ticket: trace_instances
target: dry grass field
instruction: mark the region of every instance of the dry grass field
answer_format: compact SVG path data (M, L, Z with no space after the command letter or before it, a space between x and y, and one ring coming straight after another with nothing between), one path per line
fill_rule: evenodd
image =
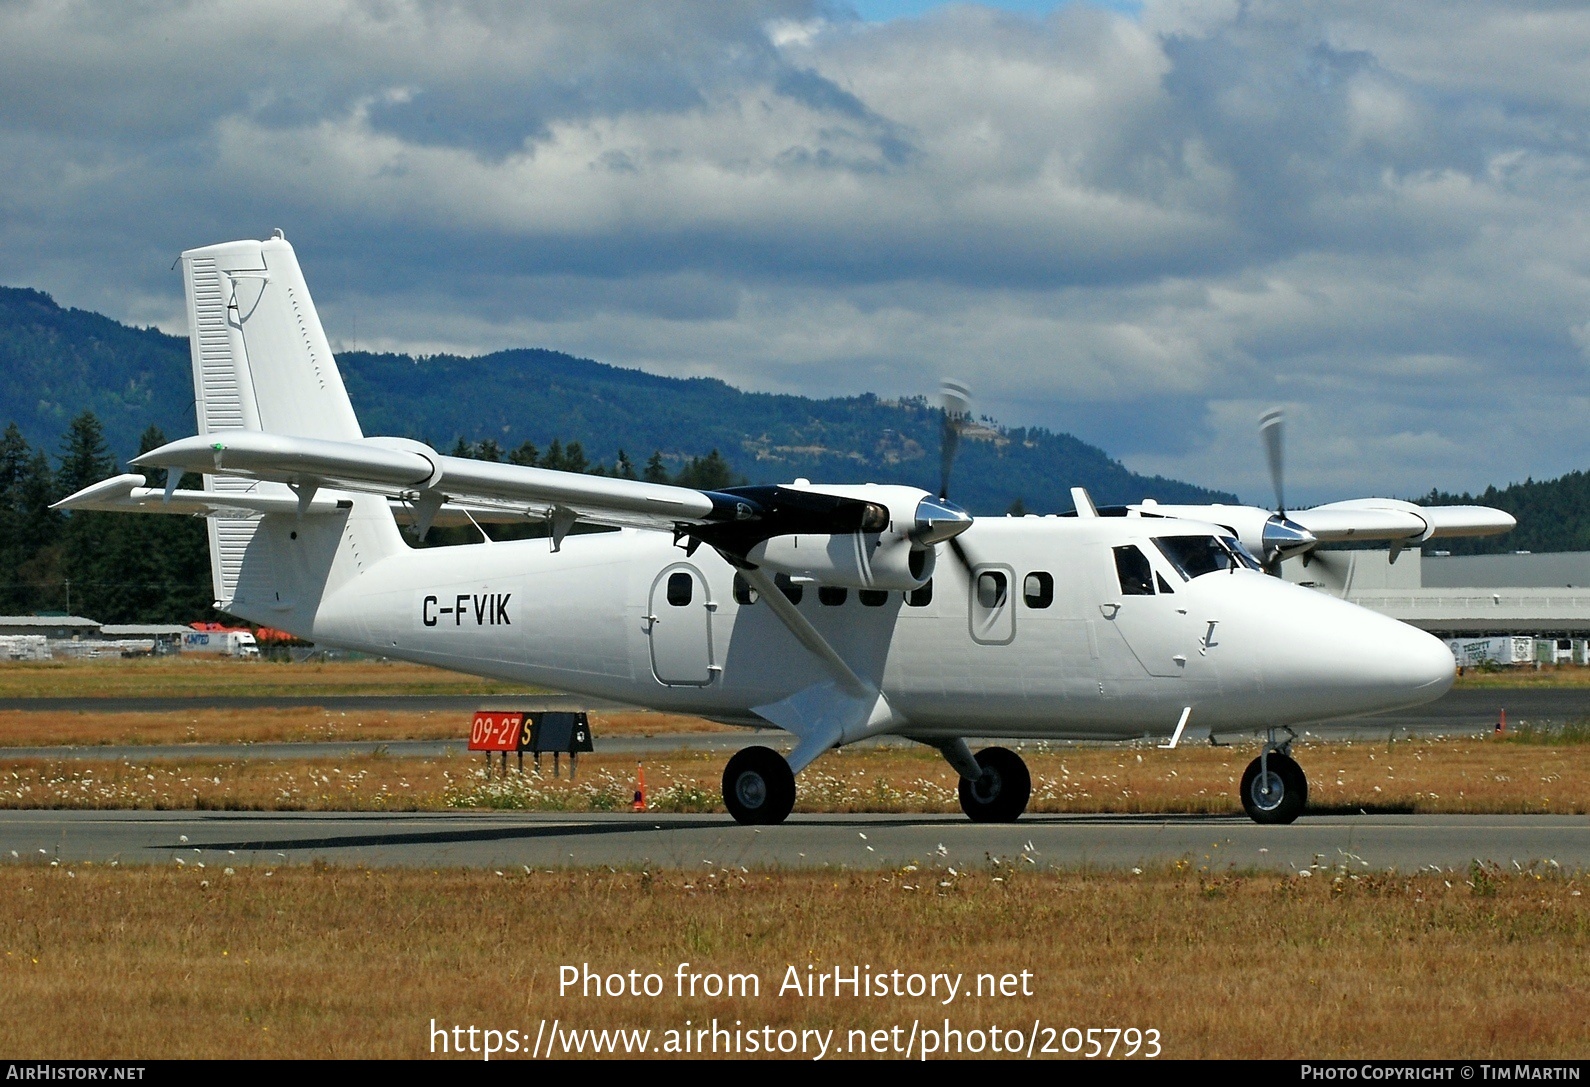
M90 746L201 743L242 743L464 739L468 737L470 714L460 710L408 712L326 710L318 707L275 707L268 709L200 709L178 712L99 713L91 711L0 711L0 757L6 747L72 745ZM731 731L728 727L681 715L659 713L594 711L590 716L595 735L653 735Z
M143 659L0 663L0 698L43 697L139 697L312 695L491 694L524 693L534 689L398 661L369 660L292 663L175 656ZM1470 670L1455 681L1458 688L1590 687L1590 667L1564 666L1544 669Z
M1316 878L1202 873L1183 866L1140 874L902 871L860 874L724 870L693 873L382 871L329 868L189 870L0 866L0 1051L14 1058L297 1057L417 1057L431 1053L431 1024L524 1031L526 1049L543 1019L565 1030L649 1027L653 1046L686 1022L834 1030L834 1046L846 1045L850 1029L973 1028L1089 1027L1157 1029L1164 1057L1583 1057L1590 1048L1590 906L1581 879L1544 872L1374 877L1321 870ZM860 999L777 995L790 965L965 974L1031 972L1030 996ZM560 997L559 966L673 975L682 961L694 972L757 973L760 997Z
M290 663L262 660L248 661L190 656L169 656L153 658L75 661L7 662L0 664L0 698L247 696L486 694L526 692L535 689L402 662L375 660Z
M1581 688L1590 686L1590 666L1561 665L1536 669L1532 667L1467 669L1456 679L1455 687L1459 689L1497 688L1528 689L1547 687Z
M334 759L0 760L0 807L171 808L290 810L420 810L452 807L587 811L627 808L635 786L635 757L599 754L582 757L578 781L544 775L483 773L483 757L391 758L378 755ZM1315 811L1366 812L1582 814L1590 810L1590 743L1542 743L1526 731L1511 740L1439 739L1298 745L1294 750L1310 777L1310 809ZM1190 747L1168 752L1151 746L1023 747L1034 781L1031 812L1189 813L1238 811L1235 784L1257 749L1246 747ZM826 755L801 775L798 812L958 812L956 777L939 755L924 748L852 748ZM651 806L668 811L721 811L718 789L726 754L700 751L681 751L645 761Z

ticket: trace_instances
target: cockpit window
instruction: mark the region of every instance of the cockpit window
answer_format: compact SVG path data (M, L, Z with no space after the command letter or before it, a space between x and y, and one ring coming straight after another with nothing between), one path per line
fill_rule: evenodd
M1185 579L1190 580L1213 572L1228 571L1240 568L1259 569L1258 565L1235 538L1218 538L1210 536L1169 536L1155 538L1154 542L1162 553Z
M1263 572L1263 566L1245 546L1236 537L1221 537L1221 542L1228 547L1241 564L1251 570Z
M1122 593L1126 595L1154 595L1153 572L1146 556L1135 545L1126 545L1113 548L1117 571Z

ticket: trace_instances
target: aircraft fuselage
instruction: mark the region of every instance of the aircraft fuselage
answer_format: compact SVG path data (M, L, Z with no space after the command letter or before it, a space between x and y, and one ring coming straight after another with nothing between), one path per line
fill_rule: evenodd
M961 539L974 576L953 560L939 560L929 595L800 587L799 610L858 674L876 682L912 736L1115 738L1169 734L1189 705L1194 726L1219 730L1295 724L1399 708L1437 698L1452 684L1452 657L1439 641L1402 623L1246 568L1185 577L1151 542L1156 535L1198 533L1197 525L1160 519L1028 517L980 520ZM824 668L760 600L748 603L731 565L708 547L688 556L662 533L626 530L568 537L554 553L545 539L412 550L383 559L301 614L310 625L295 632L316 642L618 701L745 724L763 723L750 708L778 701L825 678ZM1114 549L1134 545L1152 566L1155 592L1124 593ZM257 622L292 626L271 609L238 604L232 609Z

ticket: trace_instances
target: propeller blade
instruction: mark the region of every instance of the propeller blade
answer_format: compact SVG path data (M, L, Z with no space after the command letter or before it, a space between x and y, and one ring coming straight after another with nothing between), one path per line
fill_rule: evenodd
M973 563L960 540L952 536L947 542L950 550L960 565L969 583L972 578Z
M1284 515L1285 506L1283 480L1283 434L1284 412L1279 409L1273 409L1260 417L1260 431L1266 454L1276 498L1277 513Z
M950 477L957 452L962 429L970 415L971 406L969 389L962 383L946 378L941 385L939 398L943 413L941 437L941 484L938 495L942 499L948 499Z

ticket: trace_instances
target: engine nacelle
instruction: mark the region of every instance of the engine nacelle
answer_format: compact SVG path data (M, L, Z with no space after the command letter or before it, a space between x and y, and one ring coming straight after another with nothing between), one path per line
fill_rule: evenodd
M933 576L936 550L918 546L905 536L894 532L857 532L843 535L793 534L777 536L753 545L746 557L760 568L794 577L810 579L822 585L860 589L909 591L918 588Z

